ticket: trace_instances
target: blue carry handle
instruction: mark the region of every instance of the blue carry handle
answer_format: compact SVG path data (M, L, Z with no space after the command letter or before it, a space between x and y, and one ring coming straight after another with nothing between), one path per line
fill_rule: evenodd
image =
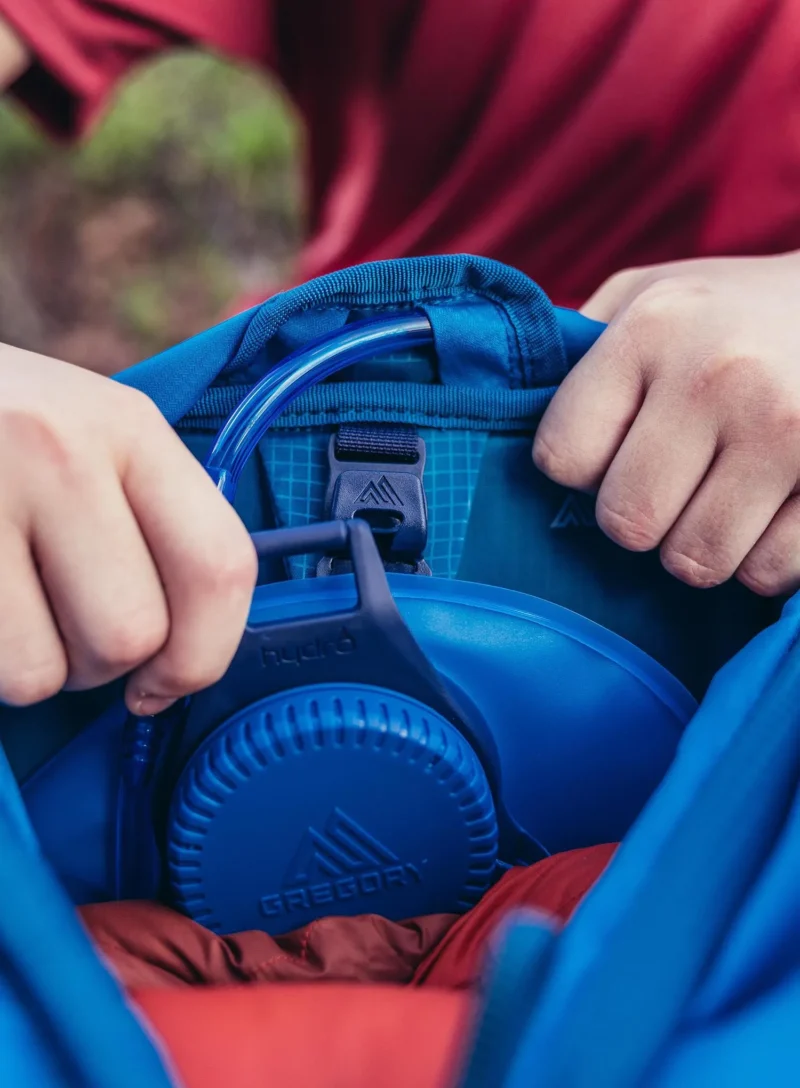
M589 318L577 311L561 307L555 307L555 312L558 325L563 341L568 364L571 369L590 349L598 339L607 326L603 323Z

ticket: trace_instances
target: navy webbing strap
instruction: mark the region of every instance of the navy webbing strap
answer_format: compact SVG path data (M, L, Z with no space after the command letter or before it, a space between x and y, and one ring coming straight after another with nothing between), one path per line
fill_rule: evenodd
M418 437L416 428L408 425L380 425L361 426L349 425L341 425L335 437L335 453L338 460L415 464L419 461Z

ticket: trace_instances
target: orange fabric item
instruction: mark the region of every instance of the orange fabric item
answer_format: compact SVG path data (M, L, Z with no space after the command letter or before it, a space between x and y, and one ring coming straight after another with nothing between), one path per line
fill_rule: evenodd
M567 920L610 861L616 847L601 846L560 854L528 868L511 869L468 915L437 915L396 924L375 916L323 919L280 938L253 931L221 938L165 906L146 902L101 904L81 909L82 918L99 949L159 1039L185 1088L254 1088L266 1085L296 1088L446 1088L455 1082L476 1007L469 991L480 981L489 942L505 914L525 906Z
M185 1088L443 1088L456 1083L465 1039L469 1038L474 1005L471 995L434 989L417 992L403 987L328 985L323 986L258 984L244 987L217 987L171 990L163 988L133 992L133 1000L153 1028Z

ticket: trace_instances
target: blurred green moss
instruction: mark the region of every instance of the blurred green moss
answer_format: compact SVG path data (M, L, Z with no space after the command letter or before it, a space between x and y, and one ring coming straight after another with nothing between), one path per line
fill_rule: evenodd
M0 99L0 174L7 173L44 156L49 148L44 138L17 110L6 105Z
M151 175L154 159L166 164L188 181L192 176L221 178L247 192L262 174L291 164L297 155L297 126L282 95L259 73L243 69L204 53L175 53L140 70L124 83L90 138L65 153L77 177L89 184L109 186ZM0 174L56 152L36 128L11 105L0 105Z
M12 306L0 307L0 339L95 366L97 352L110 353L123 364L161 349L210 324L248 292L269 292L280 283L298 248L301 234L298 125L282 94L264 75L201 53L181 51L142 67L121 84L103 117L86 138L67 148L47 139L13 103L0 101L0 259L24 295L31 319L23 323Z
M116 315L119 323L135 340L145 352L156 352L171 342L171 331L175 320L174 309L193 305L209 313L219 313L235 292L236 284L228 261L216 250L207 247L194 250L189 261L183 251L179 252L171 259L161 263L155 276L150 268L128 277L119 285L115 302Z
M180 164L174 164L183 174L220 177L244 189L250 188L260 171L271 171L294 160L297 129L281 96L259 75L233 67L207 55L187 54L173 56L152 66L122 90L113 107L88 142L74 153L76 171L88 181L112 183L121 176L148 174L153 158L167 156L180 147Z

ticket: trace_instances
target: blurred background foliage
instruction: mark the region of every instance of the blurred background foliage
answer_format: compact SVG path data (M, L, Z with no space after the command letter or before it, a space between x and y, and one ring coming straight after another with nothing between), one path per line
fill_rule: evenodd
M135 74L122 88L100 123L81 144L67 148L51 142L11 102L0 106L0 339L110 373L206 327L231 309L242 296L279 287L296 251L302 227L298 127L280 92L259 75L198 53L173 54Z

